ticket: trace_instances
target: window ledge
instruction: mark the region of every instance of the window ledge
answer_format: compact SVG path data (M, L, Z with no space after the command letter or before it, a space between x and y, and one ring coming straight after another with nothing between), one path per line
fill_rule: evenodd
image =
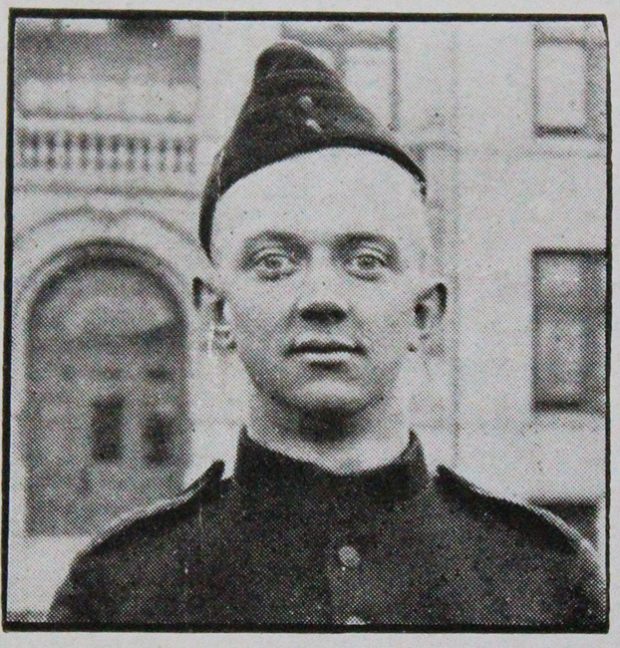
M551 411L547 412L533 412L529 427L535 431L543 431L549 428L561 428L569 430L598 432L605 427L605 418L603 414L597 413Z
M607 153L607 144L606 140L600 140L584 137L569 137L549 135L545 136L537 136L533 137L531 145L526 148L533 153L540 155L565 155L591 157L605 157Z

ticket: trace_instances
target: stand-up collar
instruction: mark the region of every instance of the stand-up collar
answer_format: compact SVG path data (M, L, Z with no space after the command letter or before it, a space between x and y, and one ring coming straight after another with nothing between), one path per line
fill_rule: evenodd
M256 504L269 506L275 504L274 500L296 506L305 501L326 503L331 502L340 508L353 506L357 508L374 505L389 505L412 497L428 484L429 477L421 445L415 434L411 432L408 446L397 458L388 464L375 469L346 475L335 474L308 462L297 460L262 446L248 436L247 431L243 430L239 441L234 479L244 492Z

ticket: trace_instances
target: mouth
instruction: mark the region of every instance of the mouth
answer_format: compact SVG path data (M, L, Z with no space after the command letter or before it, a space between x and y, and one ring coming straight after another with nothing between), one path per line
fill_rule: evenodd
M344 359L352 355L362 355L364 351L361 345L341 341L327 340L308 340L295 343L288 349L287 355L302 356L319 360L334 360L339 358Z

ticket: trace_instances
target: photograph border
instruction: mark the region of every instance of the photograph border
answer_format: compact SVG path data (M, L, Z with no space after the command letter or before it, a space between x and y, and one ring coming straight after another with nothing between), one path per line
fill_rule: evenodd
M606 284L605 307L606 346L605 353L605 447L606 451L605 480L605 545L606 617L604 626L587 634L603 634L609 632L610 594L610 508L611 486L610 429L610 392L612 312L612 134L609 35L607 15L602 13L429 13L314 11L232 11L95 9L19 8L11 7L8 11L8 41L7 64L5 225L3 377L2 500L2 625L4 630L48 632L52 631L153 632L274 632L317 633L458 633L583 633L583 629L561 626L527 626L470 624L443 626L437 625L429 626L402 624L372 624L356 627L340 625L270 624L181 624L55 623L8 620L8 562L11 408L12 295L13 289L13 180L15 27L18 18L75 18L135 20L153 18L189 20L240 22L252 21L383 22L409 23L414 22L544 22L601 21L607 41L606 105L607 109L606 178Z

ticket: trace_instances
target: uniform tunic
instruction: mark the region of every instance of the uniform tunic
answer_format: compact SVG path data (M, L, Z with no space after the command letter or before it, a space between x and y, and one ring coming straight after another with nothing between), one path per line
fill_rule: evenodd
M76 559L67 579L56 594L48 619L67 624L184 625L191 627L233 627L367 624L412 628L455 628L485 626L528 626L601 630L606 620L602 583L589 545L556 518L533 508L486 495L443 466L430 476L419 443L413 435L406 451L392 464L350 476L337 475L263 448L242 434L233 478L221 480L221 461L179 499L163 504L122 524L99 539Z

